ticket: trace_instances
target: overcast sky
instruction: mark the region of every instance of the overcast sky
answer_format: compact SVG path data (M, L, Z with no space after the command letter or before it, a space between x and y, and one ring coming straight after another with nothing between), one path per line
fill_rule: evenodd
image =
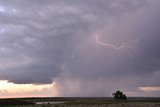
M131 96L160 96L160 6L160 0L0 0L0 80L6 80L9 82L16 84L39 84L43 85L55 83L57 86L58 96L111 96L112 92L119 89Z

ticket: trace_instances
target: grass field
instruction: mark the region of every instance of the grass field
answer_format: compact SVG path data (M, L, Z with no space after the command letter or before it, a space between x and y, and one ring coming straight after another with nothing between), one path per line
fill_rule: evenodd
M112 98L79 98L73 97L69 98L61 97L62 98L59 97L55 98L26 98L8 99L1 99L0 102L0 107L160 107L160 98L128 98L128 100L127 101L121 100L115 100ZM34 104L37 103L38 101L38 104Z

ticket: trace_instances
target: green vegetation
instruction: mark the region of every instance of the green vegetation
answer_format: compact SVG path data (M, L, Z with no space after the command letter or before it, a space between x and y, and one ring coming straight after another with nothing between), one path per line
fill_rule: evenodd
M122 93L124 92L122 92L118 90L119 91L115 91L117 92L112 94L114 97L114 99L123 100L127 100L127 98L125 94Z
M16 103L18 104L11 105L9 103L6 105L3 104L3 106L1 104L0 107L159 107L160 107L160 98L127 98L127 100L116 100L112 98L103 97L85 98L80 98L74 97L68 98L62 97L60 97L55 98L29 98L11 99L0 99L1 103L3 100L4 102L11 101ZM48 102L44 104L36 104L33 102ZM64 102L62 103L55 103L53 104L49 102L51 102Z
M1 99L0 102L0 106L4 106L17 105L32 105L36 103L33 103L35 102L22 100L18 99L20 100L16 99Z

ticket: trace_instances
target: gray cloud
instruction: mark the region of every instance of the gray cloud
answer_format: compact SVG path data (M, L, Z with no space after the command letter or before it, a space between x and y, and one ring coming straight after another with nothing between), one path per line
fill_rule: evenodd
M67 1L61 0L39 0L35 1L31 0L20 0L22 1L14 0L13 1L7 0L1 0L0 3L0 79L20 84L32 83L35 84L39 83L44 84L51 83L55 80L59 84L61 96L96 96L110 95L111 91L121 88L127 91L132 89L134 90L141 86L159 86L159 76L155 75L159 72L160 61L159 46L160 41L159 32L160 28L159 21L159 14L160 10L158 6L159 2L155 0L151 1L147 0L114 0L103 0L99 1L95 0L71 0ZM125 49L117 50L107 47L101 46L96 43L95 36L98 31L100 35L100 40L106 43L110 43L118 46L125 40L127 45L131 47L128 51L132 54L132 58ZM82 87L86 87L83 93L82 92ZM66 95L65 90L71 91Z

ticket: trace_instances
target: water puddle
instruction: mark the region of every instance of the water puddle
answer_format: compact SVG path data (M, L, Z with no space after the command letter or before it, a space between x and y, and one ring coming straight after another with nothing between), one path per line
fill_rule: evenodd
M39 105L40 104L61 104L66 102L62 101L45 101L43 102L36 102L34 103Z

